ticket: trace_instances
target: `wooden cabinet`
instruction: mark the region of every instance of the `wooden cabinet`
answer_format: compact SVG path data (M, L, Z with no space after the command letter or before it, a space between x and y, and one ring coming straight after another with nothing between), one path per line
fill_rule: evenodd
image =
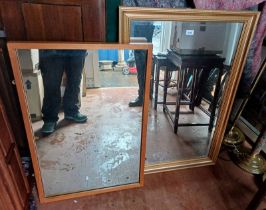
M59 5L55 6L53 5L49 5L26 3L22 3L22 9L24 17L26 32L28 40L43 40L52 41L56 40L65 41L69 40L74 41L83 41L82 24L82 20L81 7L73 5L74 6L67 6Z
M19 148L20 152L24 155L28 155L28 145L21 112L18 100L16 89L12 82L14 78L13 77L11 66L7 50L5 37L4 36L4 32L0 30L0 97L3 99L3 103L5 107L6 113L9 120L10 124L16 143ZM6 130L1 130L4 128L0 123L0 132L7 135ZM6 146L9 147L9 145Z
M0 186L1 184L0 191L0 205L2 210L19 210L26 209L28 202L28 196L30 192L29 185L21 164L20 157L17 149L9 122L1 98L0 99L0 159Z
M0 0L0 12L2 21L8 40L54 41L81 41L100 42L105 41L105 0L12 0L14 1L6 0Z
M5 32L9 38L9 40L26 40L26 36L22 11L21 6L21 2L17 1L10 1L6 0L2 1L0 0L0 15L2 28Z

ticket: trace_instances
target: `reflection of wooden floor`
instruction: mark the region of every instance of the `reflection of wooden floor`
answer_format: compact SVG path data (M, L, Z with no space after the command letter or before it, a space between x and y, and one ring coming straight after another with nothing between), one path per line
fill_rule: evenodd
M46 195L65 194L63 193L75 192L124 184L138 182L139 178L140 141L141 115L141 108L137 108L133 110L129 110L128 103L130 99L135 97L136 88L118 88L114 89L89 89L87 97L83 101L81 112L88 115L88 122L84 124L68 124L61 121L61 125L66 124L50 136L37 140L37 148L39 156L39 161Z
M163 162L169 162L177 160L191 159L193 158L206 156L208 151L208 126L200 127L179 127L177 134L174 134L173 130L168 119L164 114L161 107L158 107L157 113L153 111L149 113L149 124L147 138L147 158L146 160L148 164L151 164ZM202 113L196 112L195 117L194 117L197 121L203 118ZM194 118L193 115L189 115L188 117ZM185 118L188 116L181 117Z
M137 92L137 88L107 88L105 89L88 89L86 98L82 98L82 112L88 114L88 122L84 124L70 124L64 121L60 121L57 131L50 136L37 140L37 146L44 185L46 195L52 195L73 192L137 182L138 180L139 155L141 119L141 108L128 108L128 102L136 97ZM201 156L206 156L209 142L208 140L207 127L193 127L179 128L178 135L174 134L171 126L160 105L159 104L157 113L150 108L148 124L147 147L146 161L148 164L178 160L189 159ZM191 119L202 120L206 115L196 111L194 115L182 115L180 119L193 120ZM34 123L34 130L38 129L42 126L42 122Z
M138 86L137 79L137 75L135 74L131 74L125 75L121 72L123 71L114 70L116 71L110 70L106 70L104 71L99 71L99 78L101 86L102 87L136 87Z
M179 160L190 159L194 158L207 156L208 152L209 145L209 141L208 126L179 127L176 135L173 131L173 128L169 118L164 114L163 109L161 104L157 104L157 112L150 105L149 119L148 123L147 144L147 155L146 164L153 164L163 162L169 162ZM195 114L180 114L179 123L208 123L209 117L196 107L194 113ZM188 106L181 106L181 111L185 112L189 111ZM175 97L168 96L168 101L174 101ZM169 106L170 110L174 112L175 106ZM162 101L160 94L158 101Z

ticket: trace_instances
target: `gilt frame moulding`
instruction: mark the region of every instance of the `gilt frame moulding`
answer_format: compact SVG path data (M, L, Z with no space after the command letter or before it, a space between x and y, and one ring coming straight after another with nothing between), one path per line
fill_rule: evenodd
M243 11L204 10L190 9L177 9L155 8L133 7L119 7L119 43L130 43L130 35L131 21L137 20L140 21L145 21L149 20L154 21L168 21L201 22L234 22L243 23L243 27L236 51L234 60L231 67L231 71L229 76L227 85L224 91L222 98L228 100L222 100L220 111L212 141L208 155L203 157L185 160L177 160L175 161L162 163L145 165L145 174L168 171L179 169L211 165L215 164L218 157L221 145L233 103L244 66L248 51L260 14L259 12Z
M147 50L147 75L151 74L152 58L152 44L147 43L137 44L117 44L95 43L89 43L51 42L8 42L8 49L13 71L20 104L21 108L26 131L35 175L39 198L41 203L46 203L68 199L78 198L80 197L127 189L135 188L144 186L144 167L146 148L146 135L147 129L148 107L148 102L150 87L149 85L146 85L143 108L142 117L140 156L139 182L135 183L96 189L85 191L72 193L53 196L49 197L45 197L44 189L39 165L38 160L36 147L34 143L35 139L33 129L32 131L29 109L27 103L26 94L23 87L22 76L20 69L19 61L17 55L17 49L59 49L74 50L87 49L91 50L106 49L116 49L121 50L125 49L136 50L136 49L143 50ZM145 80L146 84L150 81L150 77L147 76Z

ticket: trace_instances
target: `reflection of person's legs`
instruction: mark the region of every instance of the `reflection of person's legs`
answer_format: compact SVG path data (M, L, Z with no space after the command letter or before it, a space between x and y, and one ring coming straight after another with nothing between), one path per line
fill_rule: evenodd
M138 96L135 100L130 102L129 105L130 107L141 106L142 106L144 97L145 83L146 62L147 56L147 52L144 50L135 50L134 53L137 70L137 74L138 82L139 85Z
M61 99L61 93L60 88L62 77L64 70L64 64L62 58L58 57L52 57L46 56L48 57L40 57L40 67L42 75L44 88L44 94L43 105L42 109L44 125L42 129L43 134L44 133L51 133L53 132L55 127L58 120L58 114L60 109Z
M79 111L80 106L79 103L80 86L85 57L83 56L73 56L71 57L66 57L65 72L66 70L67 79L67 83L63 100L64 107L65 119L72 120L81 123L86 121L87 120L87 116L80 114Z
M135 50L134 53L136 64L138 76L139 91L139 95L135 100L130 102L129 105L130 107L141 106L142 106L144 97L144 92L146 66L147 52L144 50ZM152 42L153 33L155 26L149 21L145 22L142 22L133 24L133 29L132 33L133 37L140 37L145 38L147 42Z

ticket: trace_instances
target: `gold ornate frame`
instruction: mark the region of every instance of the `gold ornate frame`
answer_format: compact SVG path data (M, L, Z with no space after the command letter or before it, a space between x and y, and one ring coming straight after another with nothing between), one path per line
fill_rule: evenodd
M34 133L32 129L29 110L27 104L26 94L23 87L22 76L18 59L17 54L17 49L82 49L86 50L111 49L116 49L147 50L147 64L145 84L149 84L151 72L152 60L152 44L145 43L141 44L120 44L88 43L69 43L63 42L59 43L43 42L8 42L8 49L11 61L13 71L17 90L24 122L30 150L37 186L39 197L41 203L45 203L67 199L71 199L86 196L115 191L140 187L144 186L144 168L146 149L146 136L147 128L148 110L148 106L150 86L148 85L144 85L148 88L145 89L144 102L142 113L142 121L140 153L140 158L139 181L138 183L127 184L123 185L104 188L86 191L54 196L46 197L45 196L41 174L39 166L37 153L34 142L35 140Z
M259 18L259 12L235 11L207 10L187 9L170 9L154 8L120 7L119 10L119 39L120 43L129 43L130 37L130 33L131 21L136 20L176 21L211 22L236 22L243 23L243 27L237 49L235 54L235 58L232 65L232 69L229 76L227 85L224 91L223 99L228 99L222 101L221 107L211 145L207 157L184 160L155 164L145 165L145 173L153 173L163 171L168 171L177 169L195 167L215 164L218 157L219 152L225 131L229 116L234 100L235 95L245 63L249 47Z

